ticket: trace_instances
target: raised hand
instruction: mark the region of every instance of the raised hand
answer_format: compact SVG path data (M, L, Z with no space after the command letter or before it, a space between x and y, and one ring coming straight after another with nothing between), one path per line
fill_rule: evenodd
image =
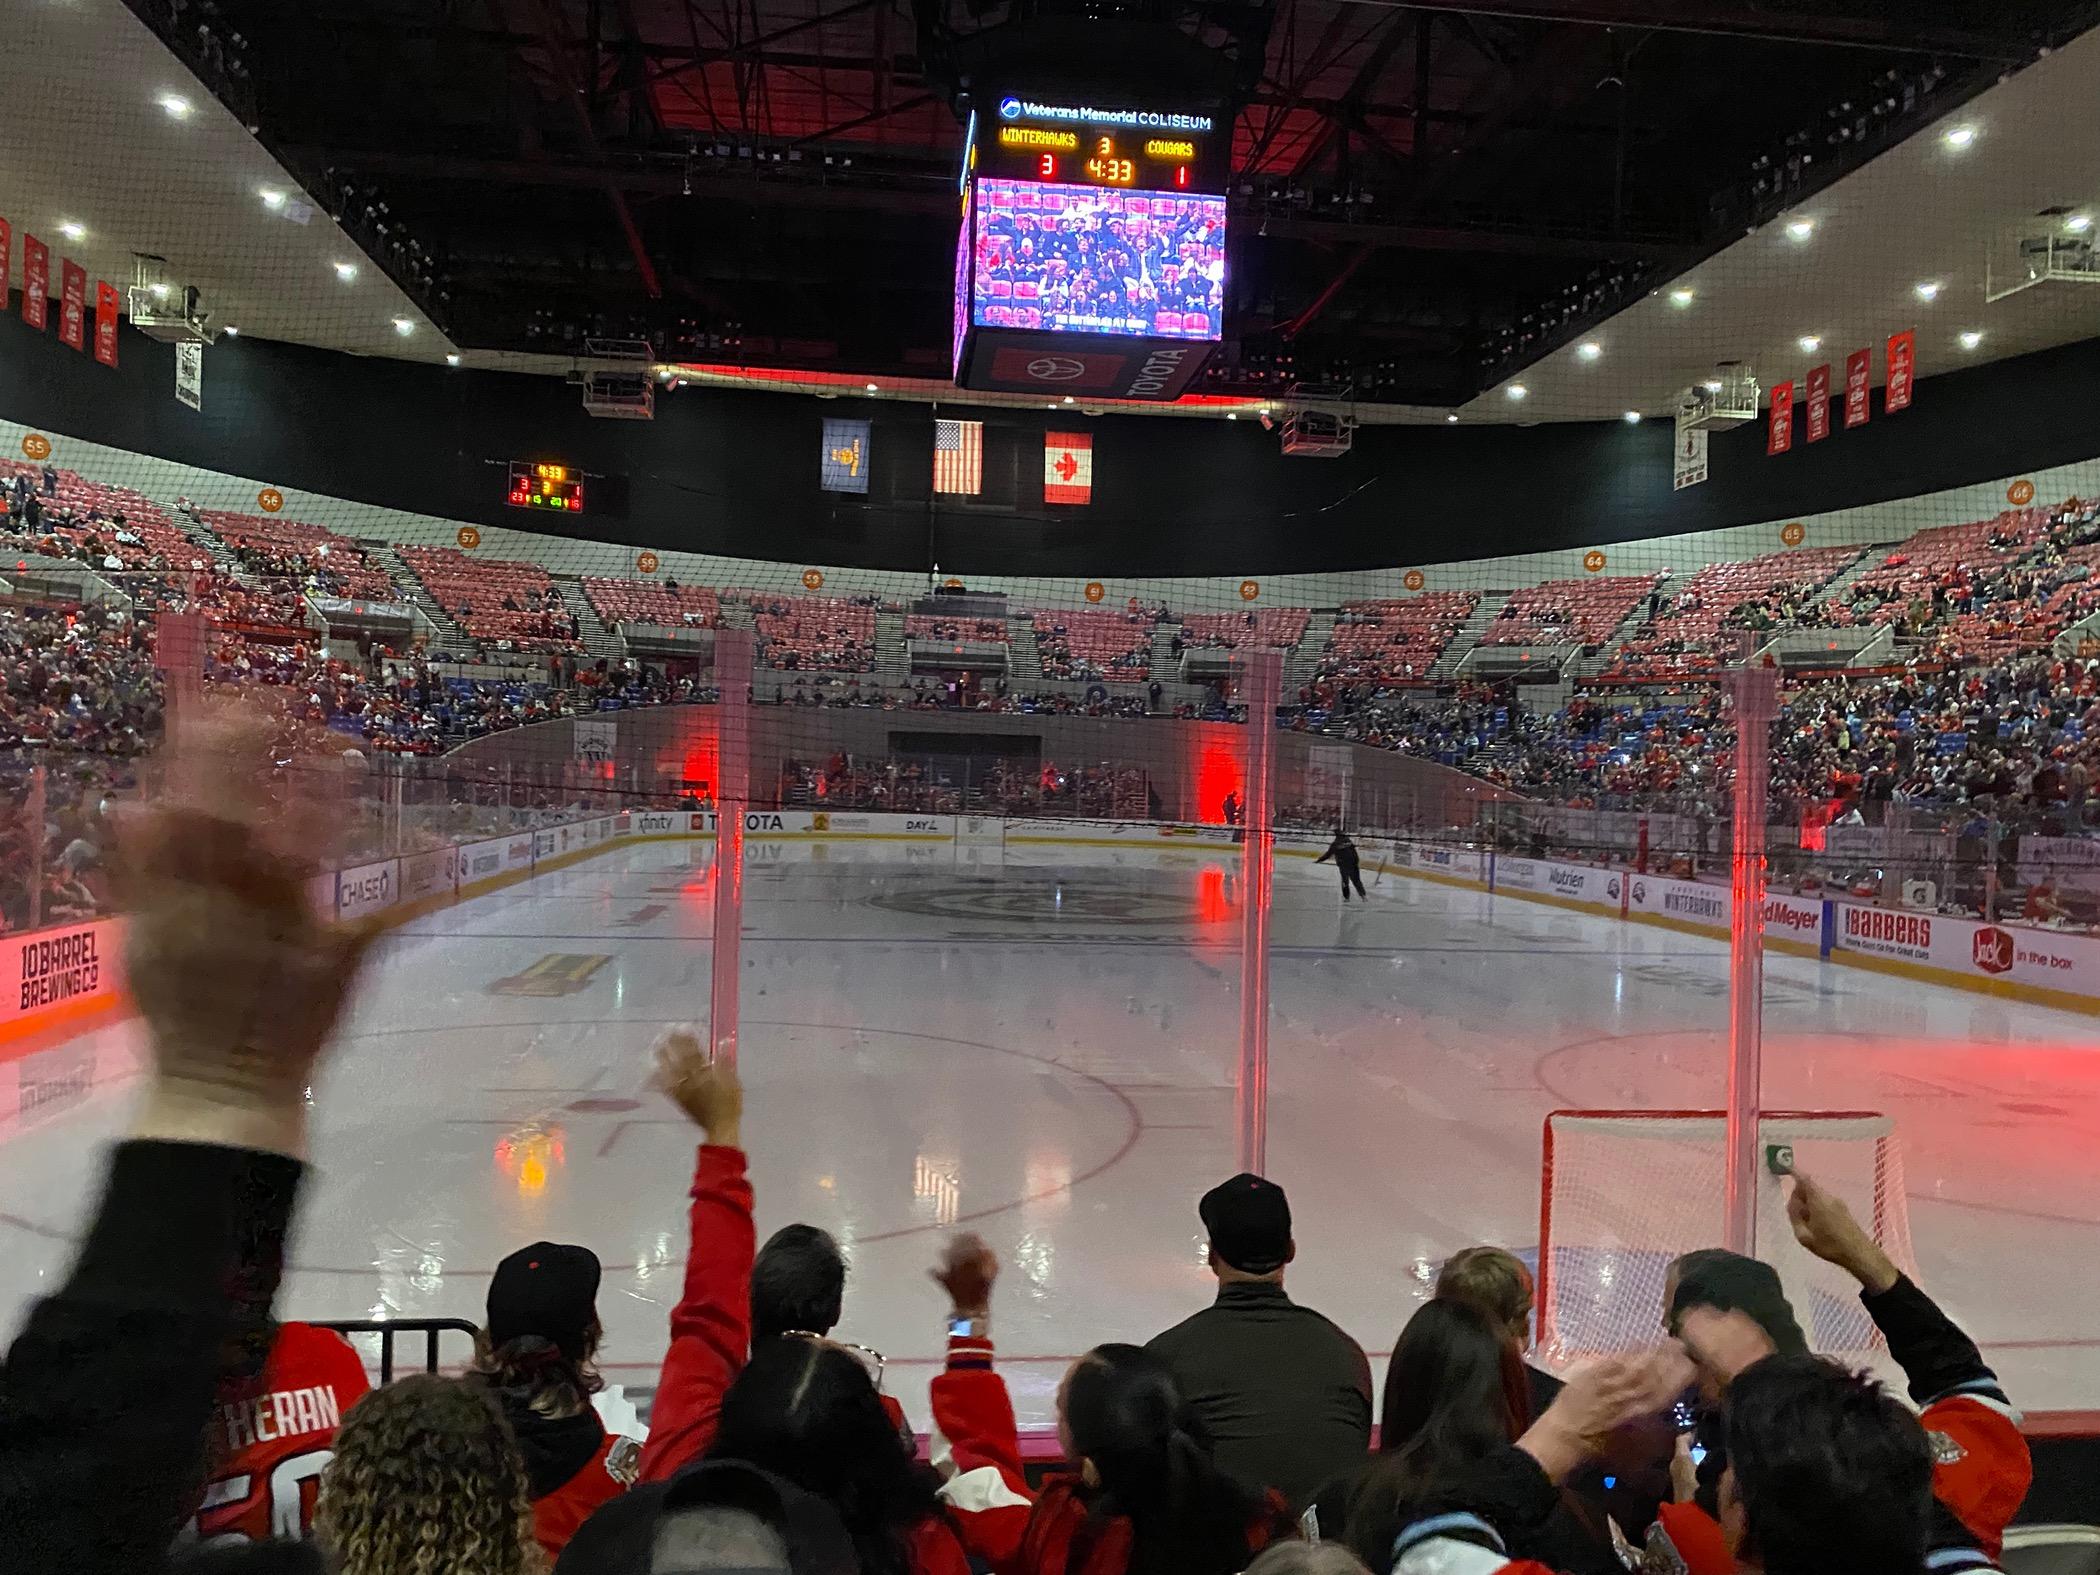
M326 798L328 765L322 763L296 817L272 808L266 726L248 714L226 710L198 723L171 742L167 789L121 824L118 885L129 914L125 959L129 987L150 1029L155 1073L137 1135L220 1142L297 1154L303 1150L305 1090L377 927L324 925L311 910L304 883L327 844L306 813Z
M1518 1446L1531 1453L1554 1480L1561 1480L1599 1451L1610 1434L1622 1426L1659 1411L1684 1391L1694 1378L1693 1366L1681 1347L1672 1341L1647 1351L1606 1358L1573 1373L1547 1410L1518 1441Z
M680 1028L662 1035L655 1048L657 1086L703 1131L710 1146L741 1148L740 1124L743 1107L743 1089L733 1065L714 1062L693 1032Z
M1883 1292L1895 1284L1901 1272L1868 1232L1858 1223L1841 1197L1824 1188L1806 1174L1795 1171L1786 1207L1789 1224L1797 1241L1812 1254L1847 1271L1871 1292Z
M997 1257L982 1238L972 1233L964 1233L951 1240L930 1276L947 1291L953 1312L959 1315L975 1317L989 1315L992 1292L999 1270Z

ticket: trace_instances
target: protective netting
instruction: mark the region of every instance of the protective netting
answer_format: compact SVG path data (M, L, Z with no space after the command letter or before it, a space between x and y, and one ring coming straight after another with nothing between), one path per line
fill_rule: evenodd
M577 995L608 1032L717 1013L747 1053L818 1089L843 1065L889 1121L836 1121L832 1148L921 1121L927 1065L1027 1067L988 1099L1054 1137L1031 1147L968 1110L869 1184L913 1176L906 1229L967 1223L988 1197L1034 1226L1113 1162L1151 1249L1193 1231L1183 1192L1260 1154L1270 1093L1282 1119L1268 1155L1321 1215L1391 1243L1375 1317L1432 1284L1437 1261L1484 1238L1529 1246L1537 1110L1567 1101L1651 1111L1561 1120L1547 1162L1540 1301L1555 1356L1637 1345L1657 1328L1667 1260L1724 1237L1718 1123L1652 1112L1719 1107L1753 1028L1770 1030L1754 1104L1890 1110L1781 1124L1805 1167L1839 1188L1907 1265L1900 1139L1962 1192L1978 1130L2029 1132L2077 1107L2089 1034L2048 1011L2100 1002L2100 440L2070 436L2099 319L2091 37L2019 72L1831 184L1819 175L1916 107L1911 87L1883 84L1757 164L1669 264L1601 256L1593 276L1451 352L1501 379L1448 412L1306 391L1278 352L1274 393L1160 419L1070 400L972 403L954 388L828 374L761 392L721 333L690 354L660 337L637 373L659 422L591 422L561 380L588 360L550 303L529 353L445 338L428 255L351 157L305 185L245 128L271 109L187 43L171 56L127 10L43 6L15 40L34 71L0 109L20 156L0 206L12 242L0 352L74 357L105 384L0 376L0 919L10 936L113 923L120 808L155 791L171 715L231 696L272 713L274 791L337 796L316 905L346 920L384 914L465 959L426 988L475 999ZM1978 1250L2037 1253L2096 1179L2075 1145L2006 1141L1992 1193L1933 1220L2018 1219ZM1162 574L1139 482L1175 467L1261 561ZM605 873L567 941L520 924L499 964L469 901L591 860ZM1819 1349L1859 1356L1870 1343L1848 1290L1794 1250L1762 1173L1755 1249L1779 1262ZM806 484L754 497L692 467L678 401L707 399L769 437L763 463ZM536 1112L495 1141L505 1187L551 1192L595 1110ZM1478 220L1525 270L1586 241L1402 196L1366 209L1411 235ZM165 386L172 312L198 280L217 314L183 346L203 377ZM416 396L426 424L337 395L380 357ZM1777 720L1740 747L1736 694L1743 671L1776 674ZM25 983L10 1018L112 983L54 966ZM628 938L676 964L602 1007ZM1888 1102L1932 1053L1960 1063L1927 1100ZM24 317L31 233L47 270L49 323ZM458 1312L406 1273L386 1286L399 1308ZM618 473L621 508L558 490ZM1338 831L1354 840L1359 882L1323 864ZM1267 305L1226 290L1227 341ZM125 291L98 366L101 282ZM1637 276L1655 287L1592 321L1582 315ZM1274 660L1277 703L1250 702L1249 672ZM1377 330L1410 342L1406 289ZM1766 809L1738 825L1745 762ZM1344 455L1284 449L1316 428ZM565 169L577 210L607 194Z
M1663 1327L1672 1266L1681 1255L1717 1244L1724 1230L1725 1118L1720 1112L1556 1111L1545 1120L1537 1286L1540 1354L1556 1363L1651 1345ZM1850 1275L1802 1249L1788 1227L1782 1183L1764 1158L1773 1147L1790 1150L1790 1164L1839 1196L1900 1268L1915 1274L1900 1140L1890 1117L1869 1111L1766 1114L1756 1125L1759 1148L1757 1231L1751 1254L1776 1268L1811 1351L1866 1363L1883 1344Z

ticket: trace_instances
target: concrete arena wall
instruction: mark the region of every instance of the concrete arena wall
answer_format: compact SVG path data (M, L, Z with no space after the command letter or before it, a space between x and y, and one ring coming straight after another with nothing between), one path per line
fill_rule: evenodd
M1111 761L1145 770L1168 818L1217 822L1226 790L1240 791L1245 730L1239 725L1174 718L1109 718L991 713L886 711L871 707L813 708L758 706L751 710L751 783L753 802L767 802L787 761L820 764L836 753L875 756L891 754L893 734L1016 735L1040 740L1040 759L1071 765ZM444 760L529 775L585 757L610 762L609 784L622 792L671 793L687 782L714 782L717 772L713 706L689 705L638 709L534 724L471 741ZM1518 796L1443 765L1363 744L1284 730L1276 734L1278 810L1308 805L1344 810L1353 824L1467 826L1476 823L1480 804ZM591 725L589 751L578 744L578 721ZM615 731L609 751L595 740L608 722Z

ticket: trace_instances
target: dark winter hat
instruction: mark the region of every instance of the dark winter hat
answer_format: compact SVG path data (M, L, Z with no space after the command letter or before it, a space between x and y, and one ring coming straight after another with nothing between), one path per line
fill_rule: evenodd
M1779 1355L1808 1355L1808 1345L1776 1270L1762 1261L1719 1248L1695 1250L1679 1258L1676 1291L1668 1311L1668 1325L1674 1332L1684 1311L1700 1305L1722 1311L1741 1311L1755 1321L1770 1336Z
M600 1259L586 1247L540 1241L514 1252L500 1262L492 1278L487 1299L487 1339L496 1349L519 1337L535 1336L551 1341L573 1359L583 1357L587 1334L595 1318L595 1299L601 1278Z
M662 1482L643 1484L609 1501L588 1519L563 1549L556 1575L856 1575L859 1561L835 1510L821 1499L761 1469L738 1461L703 1461Z
M1284 1189L1259 1176L1243 1172L1205 1193L1199 1204L1199 1215L1207 1230L1211 1247L1221 1261L1245 1273L1264 1274L1283 1267L1290 1257L1292 1237L1291 1215Z

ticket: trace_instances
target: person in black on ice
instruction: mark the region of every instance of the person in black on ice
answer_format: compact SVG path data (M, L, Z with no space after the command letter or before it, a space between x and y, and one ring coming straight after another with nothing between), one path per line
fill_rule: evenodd
M1350 900L1350 889L1352 884L1358 896L1367 899L1367 893L1360 876L1358 852L1354 843L1343 828L1337 827L1331 845L1315 862L1334 861L1341 881L1342 898L1345 903Z

